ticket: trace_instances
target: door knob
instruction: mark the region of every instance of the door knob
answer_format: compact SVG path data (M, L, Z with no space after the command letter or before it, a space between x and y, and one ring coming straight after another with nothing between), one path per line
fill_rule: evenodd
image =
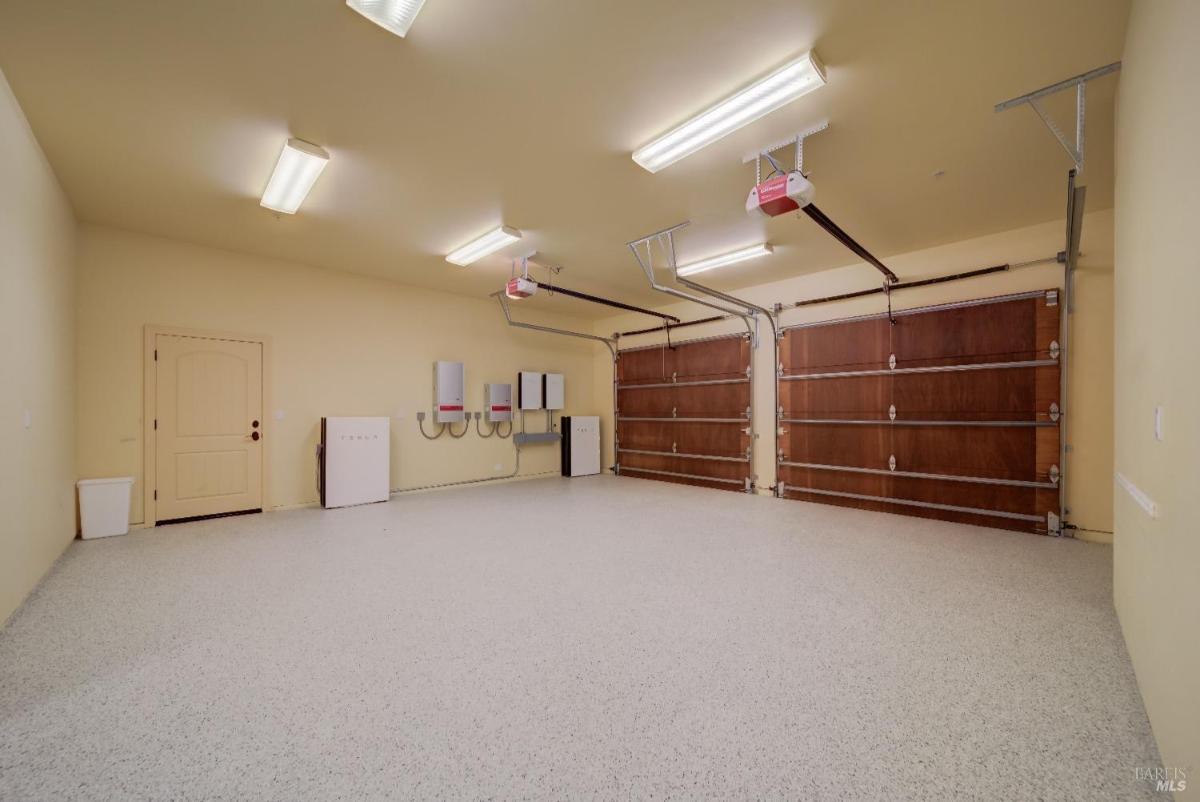
M251 440L257 441L259 440L261 435L258 431L254 431L250 436Z
M256 429L258 428L260 424L258 420L253 420L252 423L252 427Z

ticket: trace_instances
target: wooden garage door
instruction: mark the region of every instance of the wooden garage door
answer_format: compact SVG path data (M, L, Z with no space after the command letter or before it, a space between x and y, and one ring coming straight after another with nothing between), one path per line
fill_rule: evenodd
M780 404L782 408L779 471L785 497L1028 531L1047 532L1048 513L1059 514L1059 318L1057 290L898 312L894 314L786 328L781 344Z
M619 351L617 373L617 472L622 475L733 490L748 490L751 478L750 443L750 344L747 335L731 335Z

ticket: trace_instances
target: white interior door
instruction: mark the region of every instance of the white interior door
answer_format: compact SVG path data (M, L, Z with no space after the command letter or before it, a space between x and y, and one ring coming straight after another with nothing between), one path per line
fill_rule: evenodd
M173 335L157 335L155 344L156 396L156 522L262 509L263 441L262 343Z

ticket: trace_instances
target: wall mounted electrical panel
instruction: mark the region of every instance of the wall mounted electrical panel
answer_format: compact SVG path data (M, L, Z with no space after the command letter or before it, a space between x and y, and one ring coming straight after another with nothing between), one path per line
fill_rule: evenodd
M487 421L492 423L512 421L512 385L504 383L490 383L484 385L484 409Z
M320 483L320 499L323 506L329 508L388 501L390 489L390 419L386 417L327 417L321 419L321 447L319 453Z
M543 408L543 376L542 372L520 371L518 377L518 409L523 410L538 410Z
M601 456L599 418L595 416L564 416L562 420L561 463L562 476L572 476L595 475L600 473Z
M545 373L543 381L543 407L548 410L560 410L564 408L565 393L564 378L563 374L555 373Z
M464 395L465 374L464 365L460 362L438 361L434 367L434 421L438 423L451 423L462 422L465 418Z

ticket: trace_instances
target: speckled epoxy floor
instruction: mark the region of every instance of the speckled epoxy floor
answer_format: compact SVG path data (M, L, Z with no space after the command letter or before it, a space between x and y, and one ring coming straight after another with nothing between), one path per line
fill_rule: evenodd
M304 510L183 525L74 545L0 635L0 796L3 800L500 798L1081 799L1161 798L1133 780L1134 768L1159 762L1111 604L1110 547L624 478L597 477L480 487L399 498L390 504L334 511Z

